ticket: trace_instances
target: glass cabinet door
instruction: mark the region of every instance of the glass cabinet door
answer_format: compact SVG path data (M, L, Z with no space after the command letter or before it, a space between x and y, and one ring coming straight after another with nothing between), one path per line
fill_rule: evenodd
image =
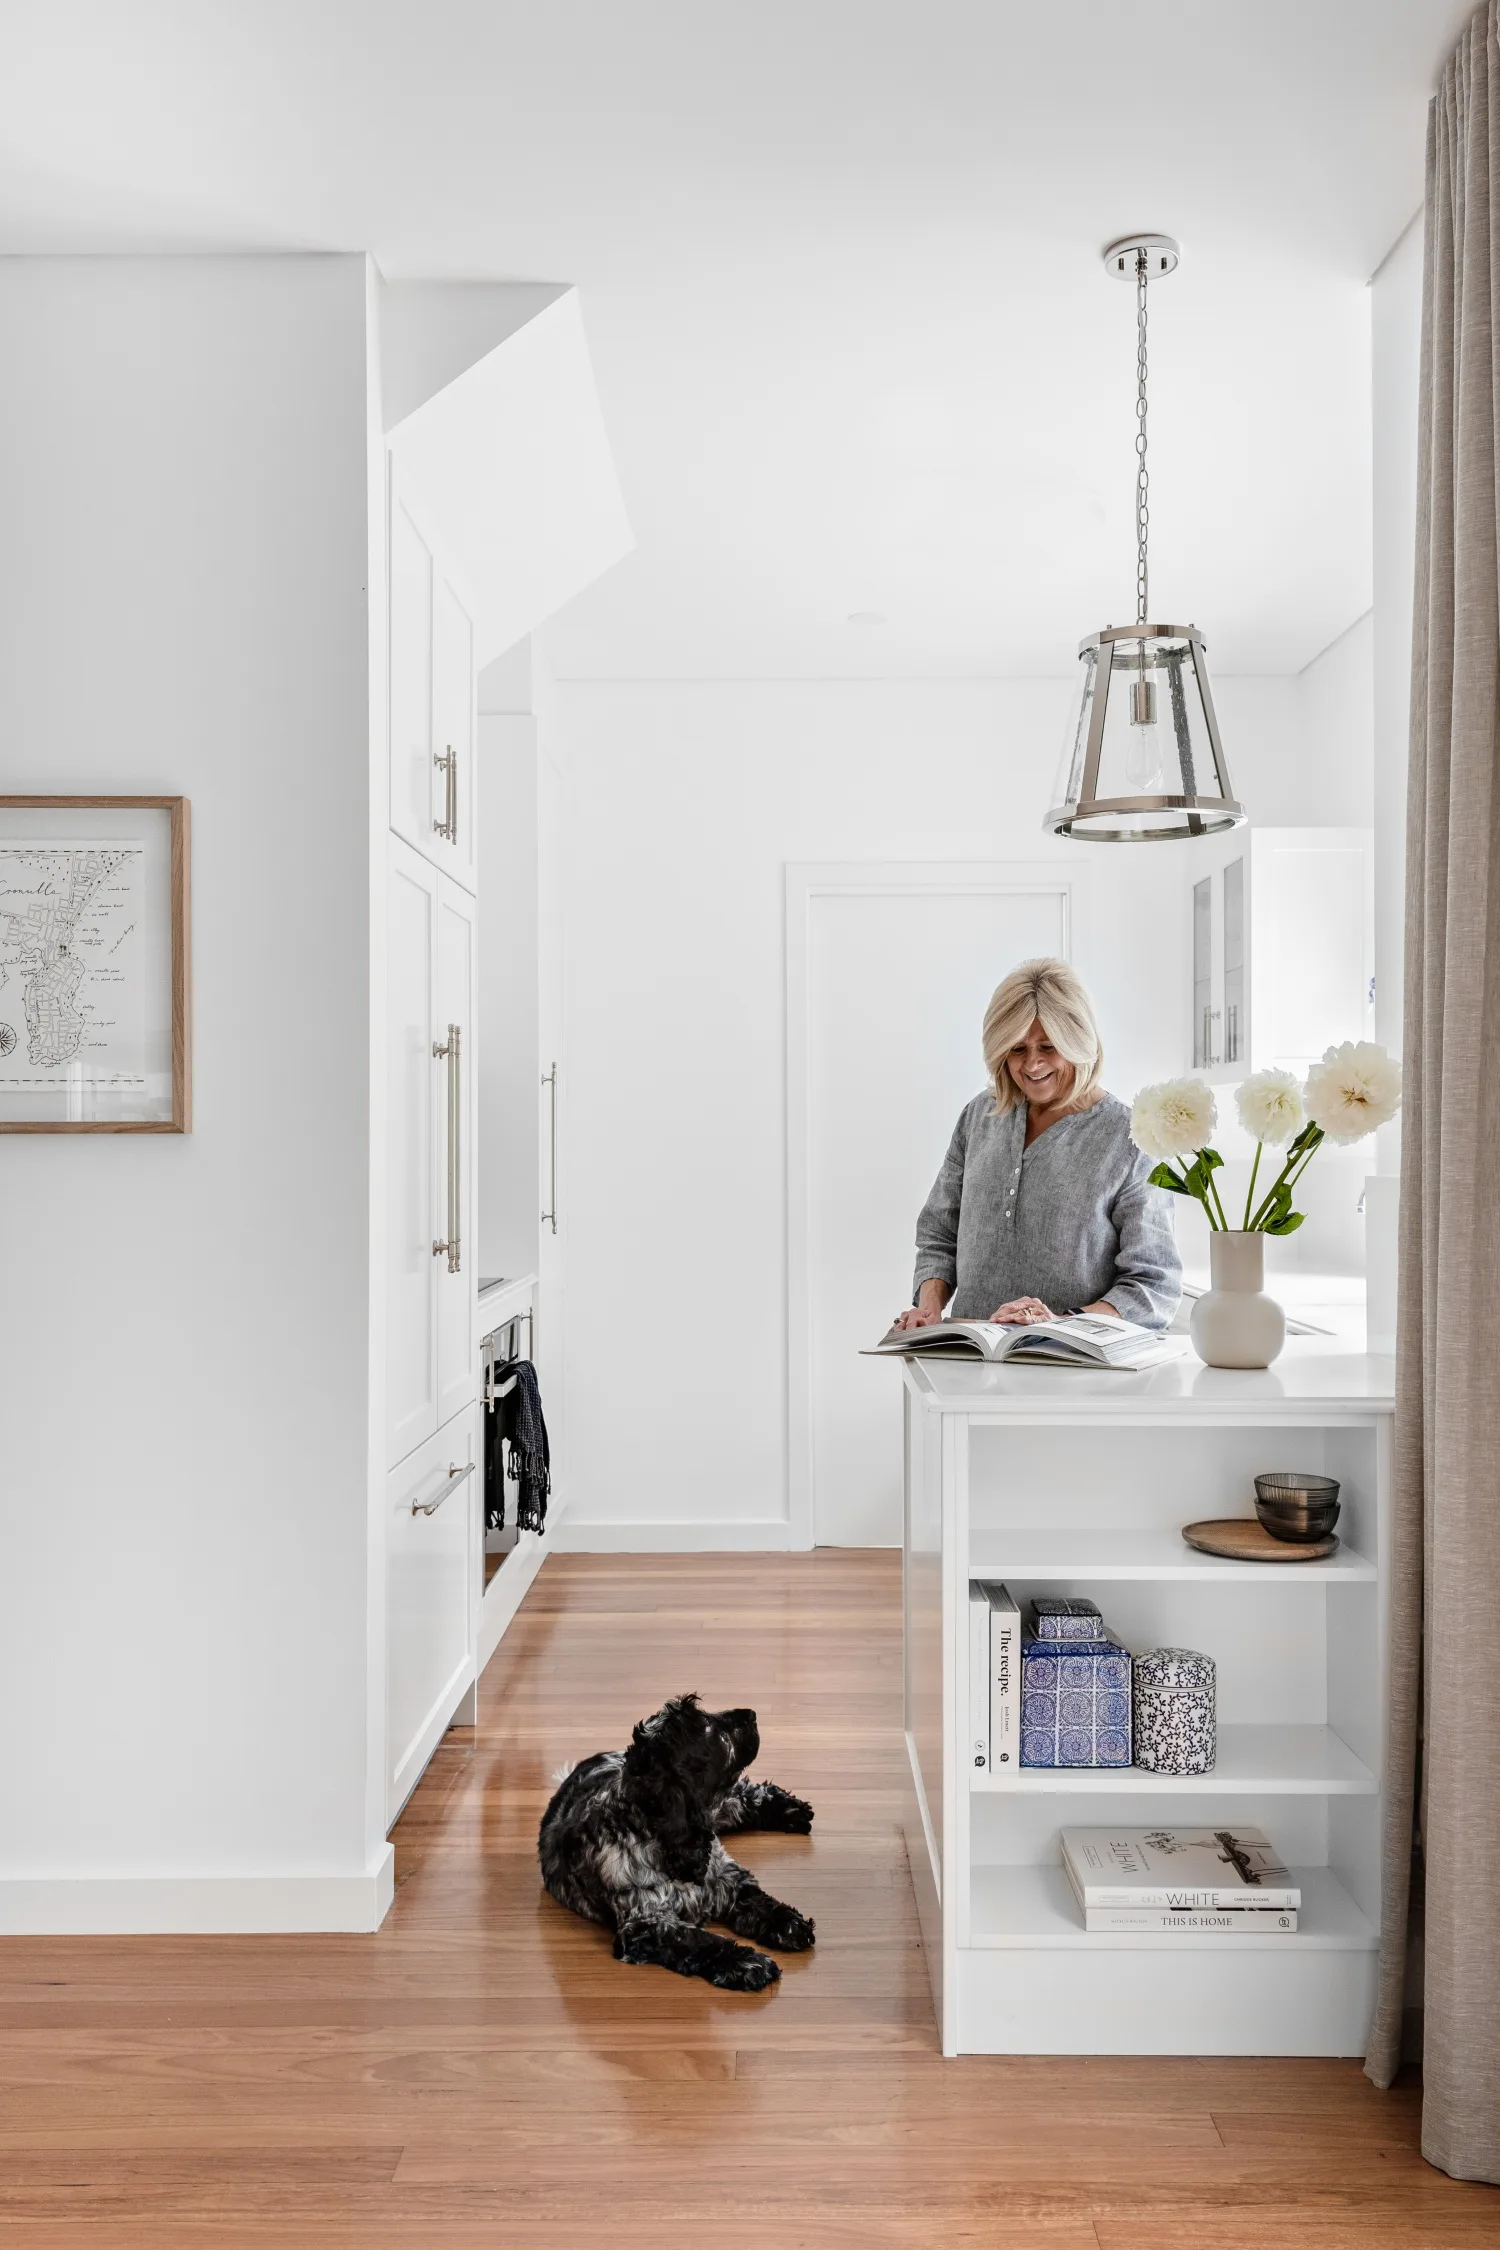
M1193 887L1192 920L1193 1064L1195 1068L1207 1068L1212 1062L1212 1008L1213 986L1212 935L1212 877L1206 876Z
M1226 864L1223 875L1223 1062L1230 1064L1244 1061L1247 1036L1245 1001L1246 967L1244 858L1239 856Z

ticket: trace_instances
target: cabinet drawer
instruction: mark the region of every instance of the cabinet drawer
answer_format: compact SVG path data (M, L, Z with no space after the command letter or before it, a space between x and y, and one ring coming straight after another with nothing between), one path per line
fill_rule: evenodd
M480 1476L475 1410L471 1407L457 1415L388 1476L386 1488L387 1650L387 1817L392 1821L425 1767L473 1673L476 1551Z

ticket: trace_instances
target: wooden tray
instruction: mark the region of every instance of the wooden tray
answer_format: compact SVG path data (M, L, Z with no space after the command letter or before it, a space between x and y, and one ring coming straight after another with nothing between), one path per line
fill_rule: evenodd
M1185 1542L1203 1552L1231 1559L1273 1563L1295 1563L1329 1557L1340 1545L1336 1533L1310 1543L1293 1543L1279 1540L1267 1532L1257 1517L1230 1519L1203 1519L1181 1528Z

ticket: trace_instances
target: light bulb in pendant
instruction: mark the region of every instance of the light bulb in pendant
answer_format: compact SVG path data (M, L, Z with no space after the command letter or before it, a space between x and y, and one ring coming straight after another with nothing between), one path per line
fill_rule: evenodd
M1157 718L1157 693L1155 684L1142 676L1132 681L1129 692L1129 720L1126 771L1130 786L1137 794L1160 794L1163 788L1162 769L1163 758L1161 738Z

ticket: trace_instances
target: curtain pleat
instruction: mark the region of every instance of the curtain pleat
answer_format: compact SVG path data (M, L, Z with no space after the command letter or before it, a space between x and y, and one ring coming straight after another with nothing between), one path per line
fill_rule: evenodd
M1367 2070L1388 2085L1400 2060L1414 1838L1426 1888L1423 2154L1456 2177L1500 2181L1500 1665L1500 1345L1495 1324L1500 1267L1500 793L1495 785L1500 738L1500 371L1492 322L1500 294L1500 0L1487 0L1462 37L1433 102L1429 126L1407 863L1403 1142L1392 1540L1391 1672L1380 1986Z

